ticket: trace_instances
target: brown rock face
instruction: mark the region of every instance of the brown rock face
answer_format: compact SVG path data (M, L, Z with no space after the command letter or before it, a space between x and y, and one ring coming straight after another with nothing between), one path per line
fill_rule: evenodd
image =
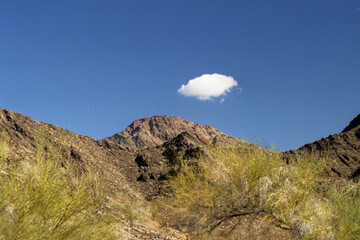
M320 152L329 151L329 159L332 172L338 176L344 178L352 179L360 177L360 114L350 122L350 123L341 133L332 135L309 144L304 145L298 149L287 152L284 154L292 154L303 150L311 152Z
M141 149L158 146L166 142L171 140L183 132L187 132L196 136L205 143L212 144L219 144L230 141L233 138L208 125L200 125L180 117L158 116L136 120L123 131L105 139L118 144L123 147L127 147L133 149Z

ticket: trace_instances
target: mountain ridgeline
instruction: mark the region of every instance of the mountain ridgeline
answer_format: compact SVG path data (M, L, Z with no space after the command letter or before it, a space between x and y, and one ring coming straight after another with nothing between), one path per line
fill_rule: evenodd
M284 154L296 154L297 152L304 151L318 153L326 153L328 158L329 163L331 167L331 172L337 176L343 178L350 179L354 179L360 177L360 114L354 118L346 128L341 132L321 139L312 143L307 144L303 146L298 149L290 151Z
M136 120L133 122L123 131L105 139L113 142L125 148L126 147L132 149L141 149L155 147L171 140L183 132L187 132L196 136L201 141L207 144L219 145L229 143L237 138L231 137L210 126L197 124L181 117L158 116L154 116L150 118L144 118ZM243 140L237 139L240 143Z
M128 236L124 239L192 239L192 234L173 224L156 222L151 224L144 224L140 221L134 221L133 213L129 212L132 205L136 208L145 209L148 203L163 198L171 198L172 194L167 191L170 180L178 175L183 170L190 166L196 173L200 173L200 159L210 159L223 149L238 149L242 150L259 149L267 156L271 156L273 152L256 146L241 139L229 136L210 126L198 124L180 117L157 116L135 120L123 131L105 139L97 140L87 136L82 136L53 125L36 121L27 116L0 108L0 148L2 141L6 143L4 162L8 164L12 162L23 164L25 167L36 162L40 152L56 152L60 162L59 167L66 172L70 165L75 164L85 171L89 168L104 179L105 188L108 192L106 204L129 202L129 208L120 208L122 212L119 216L119 221L123 221L125 215L130 217L130 224L124 226L124 230ZM327 155L326 160L329 167L329 173L327 177L331 180L352 181L358 179L360 175L360 114L341 132L305 145L297 149L278 154L281 162L285 164L289 159L302 152L306 152ZM264 221L258 217L265 213L256 211L255 206L249 214L255 213L260 215L256 216L241 213L229 214L239 218L237 223L233 217L221 219L215 226L229 232L238 225L245 232L252 232L246 237L233 239L296 239L300 234L286 226L283 221ZM245 167L251 167L251 164L244 160ZM131 200L124 200L125 194ZM160 232L158 225L164 226ZM232 178L238 179L237 173ZM217 177L221 178L225 174L221 174ZM264 227L256 227L257 223ZM139 206L134 204L140 201ZM219 239L227 239L226 236Z
M250 144L240 139L229 136L210 126L197 124L181 117L157 116L153 117L136 120L132 123L123 131L105 139L121 146L122 147L132 149L141 149L159 146L173 139L183 132L187 132L196 136L203 144L212 144L217 146L228 145L235 142L244 145ZM329 152L328 156L331 166L332 173L340 177L352 179L360 175L360 123L360 114L354 118L346 128L338 134L334 134L303 146L298 149L289 151L284 154L286 159L287 154L294 154L301 151L314 152Z

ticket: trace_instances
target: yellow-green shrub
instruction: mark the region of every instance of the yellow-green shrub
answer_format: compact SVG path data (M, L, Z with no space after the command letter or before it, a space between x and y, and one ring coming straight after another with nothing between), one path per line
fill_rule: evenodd
M63 169L59 166L60 162L61 150L57 151L50 146L52 145L47 146L48 151L44 151L43 146L39 146L37 157L35 162L23 162L5 161L4 149L7 149L6 144L0 143L0 239L110 239L114 239L112 220L108 215L100 212L103 206L104 196L100 190L98 177L88 169L80 176L76 177ZM69 168L76 168L76 165L70 165Z
M342 239L346 240L355 239L360 239L360 183L352 183L350 182L339 188L332 188L329 193L334 221L333 228L336 239Z
M326 156L321 156L305 152L300 152L290 160L290 163L274 171L273 185L271 190L266 197L267 199L266 207L271 215L281 222L298 231L300 235L306 238L326 239L333 234L328 227L331 225L331 212L329 209L329 202L325 197L329 187L326 183L328 169Z
M172 197L164 197L157 202L166 213L159 216L164 222L184 231L199 234L210 232L226 220L236 216L261 213L283 228L295 231L301 237L305 239L360 239L360 211L359 184L349 182L347 188L333 186L328 175L327 155L319 155L303 152L296 155L286 164L277 152L266 150L256 147L245 149L236 148L220 149L212 149L212 158L200 159L198 164L189 164L183 161L179 170L170 180L168 187Z
M167 214L164 219L165 222L170 222L175 226L182 229L194 232L201 232L208 231L216 227L218 223L230 216L242 214L250 214L263 211L262 206L265 202L259 196L260 192L266 188L272 174L272 170L281 165L278 154L270 151L264 151L257 147L244 150L239 148L219 149L213 149L211 158L202 158L198 165L188 164L182 160L180 170L171 180L168 186L174 195L170 198L162 198L159 203L167 208Z

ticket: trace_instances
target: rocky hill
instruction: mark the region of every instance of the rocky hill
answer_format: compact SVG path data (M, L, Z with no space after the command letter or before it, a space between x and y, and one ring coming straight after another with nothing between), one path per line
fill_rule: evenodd
M179 165L179 159L198 164L200 157L208 157L207 149L211 146L226 146L230 144L246 148L253 145L240 139L231 137L210 126L197 124L179 117L157 116L136 120L123 131L103 140L96 140L87 136L82 136L50 124L39 122L21 114L6 110L0 108L0 139L7 141L9 148L7 161L32 162L39 148L49 152L53 149L61 149L61 164L65 169L69 162L76 163L85 167L90 166L106 180L106 187L111 190L109 197L115 201L118 196L124 193L136 199L145 199L150 200L163 195L163 186L167 183L169 176L176 172ZM329 159L333 175L346 179L358 178L360 174L360 115L358 115L342 132L306 145L298 149L283 153L284 158L300 151L320 152L321 153L329 151ZM186 239L186 236L170 228L166 228L159 231L156 227L146 226L139 224L131 224L128 229L129 239ZM262 229L251 228L259 233L259 239L272 239ZM287 233L287 231L269 222L269 226L277 233ZM224 230L229 230L228 226L224 225ZM249 222L254 221L249 218Z
M328 153L328 159L330 162L332 173L339 177L343 178L350 179L358 178L360 174L360 114L350 122L350 123L343 131L338 134L331 135L326 138L321 139L312 143L307 144L303 146L298 149L290 151L284 154L294 154L300 151L304 151L322 153Z
M140 149L158 146L166 142L171 140L183 132L187 132L196 136L203 142L207 144L213 144L218 145L235 140L235 138L231 137L208 125L201 125L180 117L158 116L154 116L150 118L144 118L136 120L133 122L123 131L105 139L120 145L121 147L133 149ZM239 143L244 141L237 139Z
M154 121L158 122L156 129L148 132L143 128L138 128L137 136L132 139L130 135L127 140L135 145L140 145L145 143L149 145L159 142L157 146L140 149L131 149L125 144L118 144L108 139L100 140L96 140L90 137L79 135L53 125L36 121L29 117L8 110L0 109L0 135L6 136L10 150L8 152L8 158L12 160L26 161L30 161L36 157L37 150L42 144L47 150L51 145L63 149L62 157L64 161L75 161L81 164L94 165L99 172L107 179L109 185L116 191L120 191L125 189L135 195L140 193L146 197L156 195L169 170L168 162L169 152L185 155L189 158L191 152L210 143L207 141L216 142L220 139L222 140L233 141L246 144L243 140L231 137L209 126L203 126L178 117L172 118L166 116L137 120L126 129L133 128L134 124L148 120L155 119ZM184 132L184 124L193 128L192 133ZM150 136L151 142L147 141L137 142L145 135ZM159 132L163 133L164 137L157 137ZM161 140L166 137L167 142ZM206 137L206 140L200 136ZM40 144L40 141L45 143Z
M136 199L151 199L161 194L162 185L168 180L168 175L173 169L169 160L180 156L184 159L190 160L198 158L204 148L209 144L219 144L232 141L237 144L247 144L243 140L231 137L212 127L200 125L178 117L174 118L163 116L142 119L134 121L123 133L117 134L113 137L101 140L96 140L87 136L82 136L53 125L36 121L29 117L4 109L0 109L0 140L7 142L9 148L7 156L8 161L33 162L40 147L47 151L61 151L61 165L66 168L69 163L75 163L85 168L90 166L105 179L107 188L110 189L110 196L115 202L118 195L126 194ZM183 235L169 229L164 231L172 233L164 235L151 227L132 224L128 231L131 239L184 239ZM114 141L118 137L125 140Z
M52 151L61 152L61 165L66 169L69 163L77 164L81 167L85 168L90 167L106 181L106 185L107 191L110 191L109 199L112 201L121 201L117 196L126 194L135 200L150 197L159 194L161 185L167 180L165 177L169 168L167 164L166 157L162 154L165 148L159 147L147 152L131 151L107 140L96 140L87 136L82 136L53 125L36 121L29 117L8 110L0 109L0 141L6 141L9 148L7 156L7 161L14 161L25 164L33 162L40 147L47 152ZM151 227L137 224L132 224L127 231L129 239L185 239L182 235L173 230L169 229L161 232Z
M179 117L157 116L136 120L122 132L114 135L113 137L97 140L87 136L82 136L53 125L36 121L29 117L8 110L0 109L0 134L5 135L9 138L9 158L14 159L30 160L35 158L40 139L48 144L60 147L66 146L62 157L67 161L77 161L83 164L93 164L101 171L112 186L116 188L130 189L152 195L158 191L159 184L163 179L168 170L167 160L169 156L169 151L174 151L191 156L191 151L205 145L217 145L229 143L244 145L250 144L240 139L231 137L210 126L201 125ZM149 171L145 174L142 169L151 169L152 173Z

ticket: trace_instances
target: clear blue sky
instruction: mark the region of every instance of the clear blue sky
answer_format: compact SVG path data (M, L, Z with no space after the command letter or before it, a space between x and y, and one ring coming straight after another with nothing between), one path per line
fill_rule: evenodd
M51 123L77 133L100 139L121 131L135 119L157 115L180 116L198 123L211 125L228 134L245 139L256 137L267 143L272 142L282 150L292 149L342 130L360 111L360 0L331 0L235 1L212 0L206 1L163 0L155 1L75 1L15 1L0 1L0 107L25 114L39 121ZM181 95L176 91L191 79L213 72L233 77L243 91L234 90L225 96L225 101L204 101Z

